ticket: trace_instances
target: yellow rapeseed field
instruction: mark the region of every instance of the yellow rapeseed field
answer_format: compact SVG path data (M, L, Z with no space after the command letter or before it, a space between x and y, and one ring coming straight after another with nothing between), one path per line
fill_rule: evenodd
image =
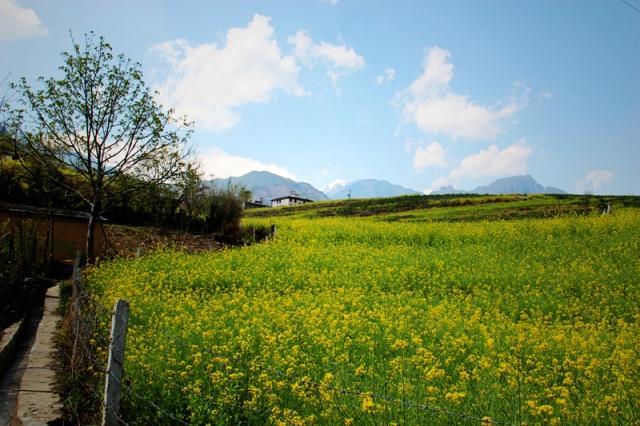
M250 219L251 224L278 224L278 235L271 241L246 247L196 255L166 250L137 259L106 262L88 272L88 286L102 306L109 310L117 298L127 299L132 307L124 374L132 390L124 393L123 412L129 422L143 424L171 424L176 422L146 402L150 401L183 421L198 424L492 424L639 424L640 408L640 211L620 209L611 215L465 223L425 223L385 222L378 218Z

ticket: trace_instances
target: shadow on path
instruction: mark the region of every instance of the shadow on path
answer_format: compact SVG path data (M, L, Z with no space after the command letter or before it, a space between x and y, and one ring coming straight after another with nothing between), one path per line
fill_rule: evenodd
M14 425L18 424L15 419L17 398L22 378L26 370L29 358L30 350L33 345L38 327L43 315L44 304L39 302L39 306L31 308L25 318L25 325L24 332L18 342L14 358L5 372L0 372L2 376L0 379L0 425Z

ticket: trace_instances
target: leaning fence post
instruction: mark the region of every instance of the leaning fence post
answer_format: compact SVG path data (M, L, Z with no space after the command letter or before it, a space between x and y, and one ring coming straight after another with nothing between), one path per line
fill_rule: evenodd
M71 366L72 370L75 370L75 362L80 332L81 315L81 298L83 289L82 286L82 277L83 255L82 251L78 250L76 253L72 275L72 292L73 314L74 343L71 360Z
M115 304L113 313L106 375L104 396L102 426L110 426L119 424L120 387L121 386L124 363L125 344L129 314L129 305L127 301L120 299Z

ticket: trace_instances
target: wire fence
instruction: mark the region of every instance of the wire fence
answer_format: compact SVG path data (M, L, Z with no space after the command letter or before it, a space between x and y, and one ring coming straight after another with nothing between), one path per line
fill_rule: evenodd
M440 416L450 422L469 422L485 425L512 425L518 422L496 420L490 417L459 411L455 411L439 406L363 389L349 389L333 385L324 381L313 380L306 376L301 377L290 374L258 360L254 359L250 362L261 371L271 373L289 385L303 382L310 390L330 392L335 396L357 398L358 402L365 398L370 398L375 401L382 402L403 410L412 410L431 417ZM81 273L74 275L74 286L76 286L74 308L78 310L75 314L79 324L75 324L77 333L81 333L83 315L89 314L90 319L94 324L98 321L109 323L116 313L108 311L91 297L83 288ZM129 400L134 400L154 411L159 418L174 424L190 424L189 415L184 412L177 412L162 406L160 401L155 401L139 392L127 379L122 380L111 375L120 385ZM183 394L183 388L133 358L125 356L125 372L127 366L134 366L178 395ZM90 345L74 345L74 356L79 356L92 364L91 369L101 376L103 381L109 373L104 359L99 359L90 349ZM240 413L250 410L254 416L269 415L270 408L247 407L244 403L230 403L218 401L213 397L202 393L197 396L211 404L227 410L236 410ZM163 329L155 329L155 332L187 351L193 350L193 344ZM96 341L93 347L108 347L112 350L121 351L124 357L126 351L114 346L102 336L100 341ZM216 352L207 347L198 347L198 351L203 352L212 358L228 358L228 354ZM103 401L103 392L94 386L89 392L99 401ZM128 424L119 412L113 412L114 416L120 424Z

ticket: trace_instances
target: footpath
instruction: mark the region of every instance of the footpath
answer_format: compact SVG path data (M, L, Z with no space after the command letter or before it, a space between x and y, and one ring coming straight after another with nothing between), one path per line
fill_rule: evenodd
M5 359L12 358L12 362L5 366L6 370L0 382L0 426L39 425L61 424L61 403L54 389L56 355L54 341L58 323L61 318L57 311L59 300L59 285L47 289L43 305L32 310L23 321L6 330L0 343L0 351Z

